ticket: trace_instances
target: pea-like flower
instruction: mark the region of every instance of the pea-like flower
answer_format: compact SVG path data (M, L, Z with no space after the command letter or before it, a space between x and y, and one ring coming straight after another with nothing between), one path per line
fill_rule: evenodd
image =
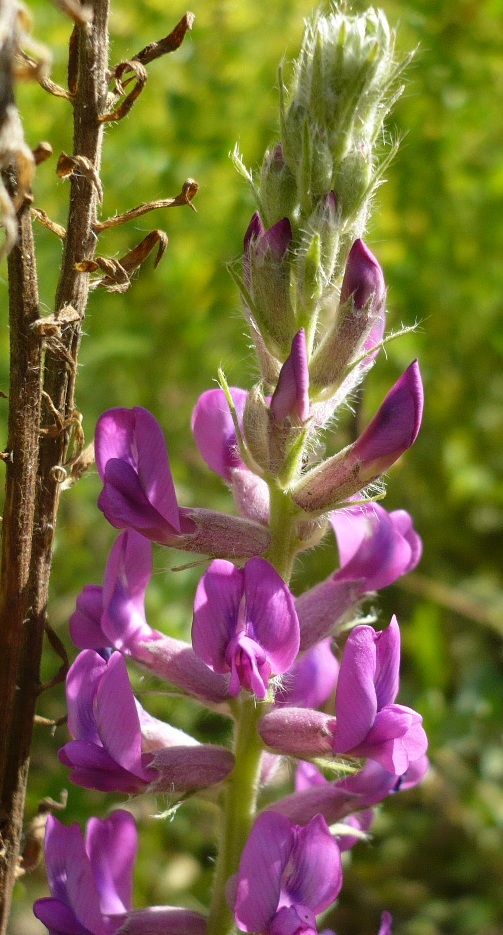
M302 708L277 708L265 715L259 724L259 731L265 743L276 751L308 759L321 755L342 754L352 757L367 757L374 760L395 776L402 776L412 763L423 758L427 748L427 740L420 715L408 707L395 703L399 685L400 635L397 620L393 617L388 629L378 632L369 626L357 626L350 634L346 643L340 666L335 697L336 718L316 711Z
M229 693L235 697L243 687L262 699L266 697L270 675L281 675L289 669L297 656L299 645L299 626L293 597L283 580L268 561L261 558L252 558L241 569L224 560L213 561L199 583L195 598L192 632L192 642L195 653L215 671L221 673L230 672Z
M66 827L50 814L47 820L45 840L45 861L51 896L39 899L35 903L33 909L35 915L48 929L51 935L110 935L118 931L134 935L205 935L206 921L202 914L178 907L158 906L142 910L132 910L132 876L137 849L137 832L133 816L125 810L115 810L107 819L90 818L84 837L78 823Z
M66 827L50 814L47 820L45 842L45 858L47 875L52 896L37 900L33 907L36 917L53 933L60 935L110 935L120 927L127 912L132 909L132 875L137 849L137 834L133 816L125 810L116 810L106 819L90 818L84 838L78 822Z
M322 816L318 815L303 827L292 824L286 817L273 811L261 813L255 823L242 853L236 882L234 908L235 921L242 931L268 935L316 935L317 931L315 916L329 907L336 898L342 885L342 872L340 851Z
M103 791L116 791L135 794L148 789L159 792L166 791L182 794L209 786L224 779L233 768L234 757L228 749L214 745L200 744L187 734L149 715L134 698L123 657L115 652L107 661L90 648L79 655L67 673L68 726L73 739L59 751L59 760L70 769L70 778L78 785Z
M140 406L132 409L118 408L109 410L100 417L96 430L95 446L97 467L104 486L97 503L110 523L117 528L132 528L146 537L161 544L210 555L220 554L244 557L264 552L270 540L269 531L262 526L244 519L208 510L179 507L169 465L168 453L161 427L152 414Z
M365 503L333 512L329 518L336 535L341 567L329 577L297 598L296 604L301 630L301 652L306 650L334 631L352 603L356 604L368 593L386 587L415 568L421 557L422 546L420 538L413 527L412 518L405 510L397 510L389 513L377 503Z

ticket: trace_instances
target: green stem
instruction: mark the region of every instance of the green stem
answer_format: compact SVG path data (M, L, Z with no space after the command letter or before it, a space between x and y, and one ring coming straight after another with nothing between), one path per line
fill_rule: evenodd
M228 880L238 869L241 853L248 837L255 817L260 770L260 759L263 747L257 728L257 723L264 712L263 707L257 705L255 698L244 694L235 704L236 723L235 744L235 765L229 780L222 820L222 832L214 879L214 891L207 924L207 935L231 935L235 930L234 918L225 896L225 887Z
M297 508L288 492L277 487L270 485L270 520L271 542L268 550L265 556L278 572L287 584L290 580L296 551L295 545L296 541L294 517L297 512Z

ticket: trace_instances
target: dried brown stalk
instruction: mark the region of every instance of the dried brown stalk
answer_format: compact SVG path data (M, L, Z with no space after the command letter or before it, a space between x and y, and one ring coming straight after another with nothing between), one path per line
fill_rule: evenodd
M0 0L0 121L0 168L4 169L5 186L0 191L0 199L9 248L15 243L9 257L11 369L7 450L0 456L7 466L0 579L0 710L2 717L0 741L0 935L5 935L13 886L19 870L19 851L31 738L38 696L47 686L40 684L40 662L44 633L63 662L48 685L62 681L68 664L64 649L47 620L47 603L55 527L61 490L72 485L92 462L92 446L85 447L80 415L75 404L75 385L81 329L91 286L90 271L98 269L104 274L99 281L108 288L128 288L130 275L156 246L158 263L168 240L163 232L153 231L118 262L94 256L98 231L141 215L153 207L190 204L198 185L187 182L178 197L139 207L108 222L97 222L97 207L102 198L100 168L104 121L120 119L131 106L144 84L144 63L179 46L191 21L188 14L167 39L146 48L133 62L123 63L111 73L108 63L108 0L95 0L84 8L73 0L55 0L76 23L70 41L68 76L69 90L62 95L44 78L40 83L49 91L68 98L73 108L73 153L60 156L57 173L70 181L69 214L66 230L50 220L40 208L30 210L30 183L36 159L24 143L11 86L19 56L17 8L15 0ZM53 315L40 316L31 214L63 240L63 256ZM25 55L23 67L40 81L43 69ZM130 79L136 82L121 104L115 104ZM111 74L117 82L112 94L108 85ZM45 145L41 157L50 153Z

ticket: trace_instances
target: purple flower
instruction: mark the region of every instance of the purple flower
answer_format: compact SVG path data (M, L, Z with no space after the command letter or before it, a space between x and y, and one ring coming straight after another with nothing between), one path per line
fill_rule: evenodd
M305 332L303 328L297 332L292 341L291 350L281 369L276 387L271 400L270 409L274 419L281 422L288 416L292 416L304 423L308 419L310 406L309 395L309 375L307 349Z
M313 708L320 707L330 696L336 685L339 668L339 664L331 649L331 638L319 642L295 661L285 677L282 685L276 693L275 704L283 705L285 704Z
M399 687L400 631L394 616L388 628L378 633L368 626L358 626L350 634L345 646L340 668L336 692L336 723L331 727L333 753L374 759L390 772L400 777L408 768L410 763L424 755L427 743L421 716L410 708L394 703Z
M35 916L48 928L51 935L111 935L118 931L130 935L205 935L206 919L198 913L175 907L160 906L137 910L132 910L132 873L137 850L137 833L133 817L128 811L116 810L105 820L93 818L88 822L85 839L78 824L66 827L50 814L47 820L45 842L45 858L47 874L52 896L37 900L33 908Z
M115 652L107 662L93 650L84 650L76 659L67 676L68 726L73 739L59 751L59 760L71 769L70 778L78 785L103 791L138 793L149 787L152 791L191 792L221 781L233 768L233 755L225 748L200 744L191 737L149 715L134 699L123 656Z
M318 815L303 828L295 825L282 815L269 810L258 817L243 851L237 876L234 912L236 922L242 931L260 933L264 935L313 935L317 932L315 916L330 906L339 893L342 883L341 853L322 816Z
M150 541L131 528L119 535L111 551L105 572L103 588L97 585L86 585L77 599L76 608L70 619L70 634L74 643L80 648L93 648L97 650L109 646L134 655L134 649L137 644L161 637L161 634L151 629L146 620L144 603L146 590L152 573L152 547Z
M404 510L393 511L389 513L377 503L369 503L334 512L329 516L337 538L341 566L334 577L341 581L362 580L362 592L374 591L386 587L415 568L420 560L422 549L421 539L415 531L410 515Z
M389 513L377 503L367 503L334 512L329 516L337 538L341 567L325 581L319 583L296 599L296 607L299 618L301 635L300 650L304 651L335 631L346 618L348 613L367 593L390 585L399 577L415 568L421 557L421 541L414 529L410 515L405 511L400 510Z
M288 588L276 571L264 558L253 558L241 569L224 560L213 561L199 583L195 597L192 640L195 653L217 673L231 672L229 691L232 696L237 695L242 687L254 693L259 699L267 695L269 676L286 672L295 660L299 645L299 626L293 598Z
M116 810L105 820L93 818L88 822L85 839L77 822L69 827L62 824L50 814L47 819L45 843L45 856L47 875L52 896L37 900L34 905L34 913L53 935L110 935L119 928L132 904L132 874L137 848L137 835L133 817L128 811Z
M207 466L230 484L232 477L231 468L244 468L245 466L240 456L234 424L225 394L221 388L205 391L199 398L192 414L192 430L200 452ZM243 430L243 415L248 393L244 390L237 387L231 387L230 392L236 409L236 413L241 430Z
M308 472L292 492L294 501L307 512L321 512L330 510L374 481L392 465L415 441L420 427L423 405L423 393L418 364L414 361L391 389L374 417L362 434L353 444Z
M213 673L195 654L189 643L162 634L150 628L145 618L144 595L151 574L151 543L132 529L122 532L113 546L105 572L104 586L86 585L77 599L76 609L70 620L70 630L73 641L80 648L102 651L104 647L113 647L132 657L155 674L204 703L216 703L228 700L229 696L227 680L224 676Z
M83 650L68 671L66 683L69 731L74 739L65 745L59 752L59 760L71 770L70 777L77 785L106 791L139 792L157 777L151 766L151 756L142 753L142 741L139 717L123 657L119 654L113 654L108 662L92 650Z
M247 556L263 552L268 546L270 534L263 526L238 518L202 509L179 508L170 471L167 450L160 425L148 411L140 407L129 409L120 408L108 410L98 420L95 443L97 468L104 485L97 503L110 523L117 528L131 528L160 544L207 554L222 554L232 556Z
M278 752L308 759L329 753L374 759L396 777L404 774L412 762L423 757L428 746L420 715L411 709L394 703L399 685L400 637L397 621L393 617L388 629L377 633L370 626L357 626L349 635L341 661L336 691L336 718L310 709L287 707L274 708L259 721L259 732L266 744Z

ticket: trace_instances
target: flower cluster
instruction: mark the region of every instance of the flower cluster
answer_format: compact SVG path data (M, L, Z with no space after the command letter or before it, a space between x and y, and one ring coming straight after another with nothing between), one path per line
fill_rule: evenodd
M371 10L358 18L337 11L308 23L300 56L281 99L281 140L266 155L259 179L250 178L259 205L245 235L242 271L235 273L257 356L259 379L250 390L222 385L201 395L193 411L192 431L203 460L231 488L237 516L178 504L162 429L152 414L140 407L111 409L101 416L95 432L96 463L103 485L98 504L109 523L120 531L107 563L103 585L87 585L79 596L69 629L80 651L67 676L69 740L58 754L73 782L87 788L131 794L168 793L175 802L208 789L221 808L221 835L213 898L206 915L175 907L131 908L131 876L137 838L130 813L116 810L107 820L92 819L85 835L49 819L45 857L53 897L36 902L35 915L59 935L109 935L113 932L224 935L235 930L273 935L316 935L318 915L334 905L342 885L341 854L369 832L375 806L391 794L417 784L425 774L427 741L419 713L398 702L401 630L395 617L381 630L358 620L363 601L418 565L422 545L407 512L388 512L379 503L383 475L414 442L421 423L423 395L417 360L399 377L362 433L347 446L324 457L320 437L330 435L334 415L376 360L384 336L386 291L381 267L362 238L370 198L381 172L371 148L394 95L400 67L393 57L393 39L382 14ZM154 630L145 619L145 595L152 570L152 544L200 553L209 560L195 592L191 637L185 641ZM125 660L133 661L180 693L233 719L233 748L210 744L150 715L134 697ZM328 537L338 545L339 564L326 579L295 595L289 585L296 557ZM295 761L295 788L271 802L270 785L286 757ZM384 912L379 934L390 935L392 918Z

